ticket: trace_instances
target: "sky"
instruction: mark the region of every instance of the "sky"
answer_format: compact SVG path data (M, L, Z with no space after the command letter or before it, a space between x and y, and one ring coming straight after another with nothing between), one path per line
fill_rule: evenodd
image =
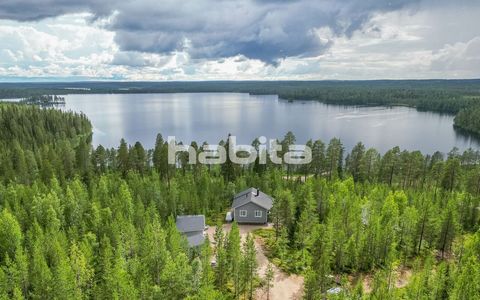
M0 81L136 80L149 81L180 80L338 80L459 78L480 78L480 0L252 0L82 0L0 0Z

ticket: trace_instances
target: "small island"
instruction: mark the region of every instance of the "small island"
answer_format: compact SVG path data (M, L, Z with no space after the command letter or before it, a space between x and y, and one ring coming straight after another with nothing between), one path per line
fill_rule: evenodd
M20 103L32 105L49 106L65 105L65 98L57 95L39 95L37 96L32 96L21 100Z

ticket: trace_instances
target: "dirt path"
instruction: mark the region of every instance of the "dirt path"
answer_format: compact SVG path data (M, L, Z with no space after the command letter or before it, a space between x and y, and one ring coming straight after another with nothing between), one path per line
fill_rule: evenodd
M280 300L301 299L303 283L303 277L296 275L288 275L276 267L273 264L274 276L273 285L270 289L270 300ZM255 240L255 245L257 252L258 274L262 279L265 275L266 270L269 261L264 252L262 239L257 237ZM264 225L239 225L239 229L242 241L246 238L246 235L256 229L268 227ZM259 300L267 299L267 295L265 289L257 289L255 298ZM210 241L213 241L215 229L214 225L207 230ZM225 233L231 229L231 224L225 224L223 228Z
M274 276L273 285L270 289L270 295L269 299L274 300L301 299L302 297L303 277L298 275L289 275L285 273L272 264L274 272ZM264 255L263 243L260 238L256 238L255 241L257 249L257 260L259 263L259 276L264 278L268 263L268 258ZM266 289L258 289L256 293L256 299L267 299Z

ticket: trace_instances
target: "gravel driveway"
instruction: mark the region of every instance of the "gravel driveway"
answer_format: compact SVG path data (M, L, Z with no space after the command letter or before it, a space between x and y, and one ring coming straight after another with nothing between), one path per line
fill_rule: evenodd
M288 275L273 265L273 269L275 274L274 277L273 285L270 289L270 300L280 300L301 299L303 284L303 277L298 275ZM263 279L269 261L264 252L263 243L260 237L255 237L255 245L257 252L258 273ZM269 225L239 225L240 235L243 242L247 234L257 229L271 227L270 223ZM258 289L255 297L260 300L267 299L266 291L263 289ZM213 241L214 232L216 227L214 226L210 226L207 231L210 241ZM225 233L229 231L231 227L231 224L224 224L223 229Z

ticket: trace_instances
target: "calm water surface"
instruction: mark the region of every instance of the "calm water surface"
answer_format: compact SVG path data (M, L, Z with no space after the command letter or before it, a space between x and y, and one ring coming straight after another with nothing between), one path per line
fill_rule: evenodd
M70 95L66 97L65 109L85 113L94 126L93 144L111 147L117 147L122 136L131 144L139 141L146 147L150 148L154 146L156 134L161 133L164 137L171 136L188 143L194 140L200 143L206 141L211 144L216 144L230 133L237 136L238 143L250 144L254 138L262 135L268 138L282 138L289 130L295 134L298 143L303 143L310 139L320 139L327 143L333 137L340 138L348 152L357 142L361 141L368 147L373 147L382 152L398 145L403 149L412 150L419 150L425 153L432 153L437 150L448 153L455 146L462 150L472 147L479 148L480 144L478 140L455 131L453 127L453 116L427 112L419 112L412 108L400 107L387 108L383 107L361 107L328 105L312 101L303 101L290 102L279 99L275 96L252 96L247 94L225 93L182 93L178 94L113 94L91 95Z

